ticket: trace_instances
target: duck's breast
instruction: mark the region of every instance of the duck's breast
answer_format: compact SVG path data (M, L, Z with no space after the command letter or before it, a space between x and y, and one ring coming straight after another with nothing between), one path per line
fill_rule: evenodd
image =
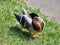
M39 18L34 18L32 21L32 25L34 30L38 32L42 30L43 30L44 26L44 22L38 19Z

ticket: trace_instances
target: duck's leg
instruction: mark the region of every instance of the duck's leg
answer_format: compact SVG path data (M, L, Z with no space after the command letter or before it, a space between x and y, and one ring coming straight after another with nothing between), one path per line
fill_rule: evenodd
M30 32L32 38L37 38L38 37L38 33L34 32L35 33Z

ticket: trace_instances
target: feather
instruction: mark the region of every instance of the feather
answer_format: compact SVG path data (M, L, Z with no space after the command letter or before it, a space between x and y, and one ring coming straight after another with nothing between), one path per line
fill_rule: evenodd
M28 14L26 10L22 7L22 14L28 16Z

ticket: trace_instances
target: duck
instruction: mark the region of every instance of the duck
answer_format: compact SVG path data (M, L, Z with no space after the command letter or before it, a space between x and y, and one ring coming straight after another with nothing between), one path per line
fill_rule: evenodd
M35 13L28 13L23 7L22 12L22 16L19 15L15 13L14 14L17 20L21 25L22 27L27 29L30 33L32 38L37 38L38 37L38 33L42 31L43 30L45 26L45 22L42 20L44 19L42 19Z

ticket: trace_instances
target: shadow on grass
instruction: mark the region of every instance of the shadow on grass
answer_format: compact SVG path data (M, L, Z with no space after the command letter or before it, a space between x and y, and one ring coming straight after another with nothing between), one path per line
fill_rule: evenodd
M33 39L32 37L31 39L30 33L22 30L23 29L16 26L14 27L10 27L10 31L14 34L13 35L17 36L22 39L24 40L27 39L25 40Z

